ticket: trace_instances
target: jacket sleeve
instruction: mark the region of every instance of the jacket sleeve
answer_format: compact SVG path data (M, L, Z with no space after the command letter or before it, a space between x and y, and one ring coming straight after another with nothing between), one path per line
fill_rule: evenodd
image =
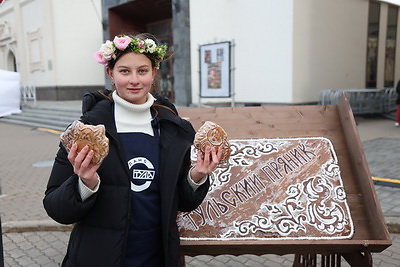
M207 194L210 184L209 179L205 180L207 181L194 191L187 178L191 166L190 155L190 148L185 156L183 167L181 172L178 186L179 194L179 204L178 209L183 212L188 212L193 210L197 208L202 202Z
M94 204L96 197L96 193L83 202L78 191L78 176L73 171L73 167L67 159L67 153L64 147L60 143L60 148L58 152L52 169L43 201L44 208L49 216L56 221L63 224L71 224L79 221L84 217Z

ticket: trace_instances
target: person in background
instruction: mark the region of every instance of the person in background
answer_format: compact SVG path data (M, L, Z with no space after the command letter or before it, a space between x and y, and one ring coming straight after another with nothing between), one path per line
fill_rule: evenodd
M167 52L167 47L158 43L154 36L148 34L128 35L118 35L111 41L107 40L95 54L96 61L105 65L107 75L111 80L112 90L104 90L85 94L82 104L83 113L79 121L91 125L104 124L109 142L109 154L99 165L89 164L94 154L87 146L78 153L74 144L68 153L61 143L50 175L43 202L48 215L56 221L63 224L74 224L67 250L62 266L167 266L180 266L179 239L176 217L178 211L192 211L200 205L209 190L208 175L216 169L222 154L222 149L216 150L208 147L204 155L198 152L196 164L192 165L190 155L195 133L191 124L179 116L175 107L168 99L156 94L152 94L154 81L159 67Z
M400 80L399 80L396 87L397 98L396 100L397 108L396 117L395 126L398 127L400 126Z

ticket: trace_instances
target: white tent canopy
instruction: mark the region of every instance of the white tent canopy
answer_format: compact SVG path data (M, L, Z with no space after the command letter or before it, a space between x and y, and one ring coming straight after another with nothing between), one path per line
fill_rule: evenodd
M400 0L380 0L378 1L385 2L391 4L393 4L399 6L400 6Z
M0 117L6 116L15 113L21 113L20 106L20 74L16 72L8 71L0 69Z

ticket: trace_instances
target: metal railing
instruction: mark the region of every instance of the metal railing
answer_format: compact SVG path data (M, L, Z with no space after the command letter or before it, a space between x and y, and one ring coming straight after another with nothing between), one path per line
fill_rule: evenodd
M352 109L354 115L369 114L382 114L389 113L397 109L396 101L397 95L395 88L385 88L381 89L352 89L330 90L325 90L320 93L319 100L319 105L336 105L338 102L340 97L343 92L347 93L350 105Z
M25 85L21 86L20 90L21 92L21 97L25 104L28 102L26 101L33 101L35 106L36 104L36 88L34 85L28 84L29 85Z

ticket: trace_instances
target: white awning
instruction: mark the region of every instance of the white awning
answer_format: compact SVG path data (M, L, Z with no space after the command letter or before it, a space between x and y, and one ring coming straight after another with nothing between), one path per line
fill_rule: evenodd
M14 113L21 113L20 106L20 74L16 72L13 72L0 69L0 117L10 115Z
M384 2L395 5L400 6L400 0L377 0L383 2Z

